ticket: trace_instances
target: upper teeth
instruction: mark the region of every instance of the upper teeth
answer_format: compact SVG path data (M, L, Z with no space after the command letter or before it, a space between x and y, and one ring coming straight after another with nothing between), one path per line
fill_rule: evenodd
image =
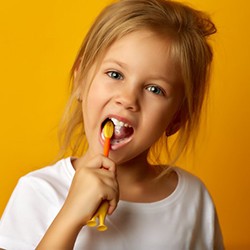
M110 118L114 124L115 126L120 127L124 127L122 126L127 127L132 127L127 123L125 123L116 119L117 118Z

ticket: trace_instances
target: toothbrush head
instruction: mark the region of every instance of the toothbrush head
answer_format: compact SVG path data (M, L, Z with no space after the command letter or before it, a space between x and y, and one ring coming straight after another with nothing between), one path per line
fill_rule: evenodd
M109 120L109 122L108 120L104 126L103 131L104 136L106 139L110 139L112 137L114 130L114 126L113 122Z

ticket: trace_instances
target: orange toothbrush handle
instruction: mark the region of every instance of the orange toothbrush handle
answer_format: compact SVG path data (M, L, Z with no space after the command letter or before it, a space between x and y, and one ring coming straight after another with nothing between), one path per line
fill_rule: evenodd
M110 147L110 139L108 138L106 138L104 144L104 151L103 152L104 156L106 156L107 157L109 153Z
M98 209L92 218L92 219L87 222L87 225L90 227L95 227L96 225L98 231L103 231L107 230L107 226L104 224L105 220L105 219L107 212L109 206L108 201L103 201L100 205ZM105 138L104 148L103 155L107 157L109 153L110 145L110 140L109 138ZM97 226L97 222L96 221L97 217L99 220L99 225Z

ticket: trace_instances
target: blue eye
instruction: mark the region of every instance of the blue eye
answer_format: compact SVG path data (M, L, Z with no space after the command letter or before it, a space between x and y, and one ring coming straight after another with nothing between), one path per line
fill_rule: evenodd
M158 86L150 85L152 86L148 86L146 89L154 94L159 95L164 95L164 93L161 88L157 87Z
M120 80L123 79L122 73L121 75L119 72L114 71L110 71L106 73L108 74L107 75L111 78L116 80Z

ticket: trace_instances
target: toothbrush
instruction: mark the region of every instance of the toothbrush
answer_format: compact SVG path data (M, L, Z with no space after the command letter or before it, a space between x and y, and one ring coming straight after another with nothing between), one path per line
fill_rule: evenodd
M91 227L95 227L96 225L98 231L103 231L107 230L107 226L104 223L108 208L109 204L108 205L108 201L103 201L97 211L92 218L87 223L88 226ZM109 153L110 147L110 141L114 131L114 126L113 122L109 120L104 126L103 130L103 134L105 139L104 146L103 154L107 157ZM96 221L97 217L99 220L99 225L97 226L97 222Z

